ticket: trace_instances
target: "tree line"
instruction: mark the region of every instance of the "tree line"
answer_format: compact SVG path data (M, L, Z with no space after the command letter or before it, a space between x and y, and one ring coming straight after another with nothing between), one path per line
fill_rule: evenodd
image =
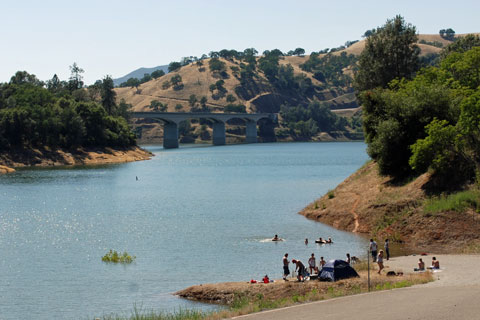
M9 82L0 84L0 150L4 151L17 148L41 147L45 146L71 149L81 147L126 147L135 145L135 136L127 125L128 111L131 106L123 101L116 103L112 77L108 76L88 87L84 87L82 74L84 71L75 63L70 67L71 75L68 81L61 81L57 75L45 82L39 80L36 76L25 71L19 71L11 78Z
M435 65L421 68L418 49L416 27L404 21L402 16L387 21L385 25L376 29L367 37L366 46L359 60L358 72L355 78L355 87L363 107L363 123L369 155L378 163L381 174L401 179L429 171L441 187L462 185L480 178L480 42L479 36L469 35L458 39L444 49Z

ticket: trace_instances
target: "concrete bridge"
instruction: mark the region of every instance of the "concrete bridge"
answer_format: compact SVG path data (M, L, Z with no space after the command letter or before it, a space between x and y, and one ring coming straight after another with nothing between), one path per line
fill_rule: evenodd
M179 144L178 139L178 125L183 121L194 118L208 119L213 121L213 145L226 145L225 123L231 119L243 119L246 123L246 143L257 143L257 121L263 118L267 118L272 120L276 120L276 114L264 113L255 114L239 113L209 113L205 112L193 113L180 113L158 112L133 112L132 117L137 118L154 119L161 120L164 124L164 131L163 148L178 148Z

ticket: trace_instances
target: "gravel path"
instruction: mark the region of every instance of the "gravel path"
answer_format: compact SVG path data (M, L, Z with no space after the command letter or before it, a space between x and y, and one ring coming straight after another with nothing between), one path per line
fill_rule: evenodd
M414 319L434 320L467 319L480 319L480 304L477 300L480 296L480 255L435 255L440 263L441 270L434 273L435 281L425 285L421 285L408 288L377 292L339 298L274 310L239 317L235 319L261 320L332 319L338 320L343 319L368 320L377 319L387 320ZM407 273L413 272L413 268L417 266L418 259L422 258L427 267L431 264L432 255L426 256L412 256L398 257L385 261L386 271L392 270Z

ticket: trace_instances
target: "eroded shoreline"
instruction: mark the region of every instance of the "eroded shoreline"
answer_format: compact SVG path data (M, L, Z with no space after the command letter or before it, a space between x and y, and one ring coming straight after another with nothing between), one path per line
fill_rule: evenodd
M39 149L15 150L11 152L0 154L0 174L12 173L16 170L13 168L30 167L70 166L79 165L95 165L110 164L149 160L154 154L137 146L124 149L104 148L80 148L73 151L69 150L44 148Z

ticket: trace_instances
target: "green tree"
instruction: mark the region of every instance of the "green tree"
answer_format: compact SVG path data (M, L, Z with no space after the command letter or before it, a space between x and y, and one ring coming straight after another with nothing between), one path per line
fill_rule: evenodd
M171 62L168 67L168 72L172 72L177 71L182 67L182 64L179 62Z
M83 80L83 76L80 74L84 73L84 70L78 66L76 62L74 62L72 66L69 67L71 73L68 84L69 88L69 89L72 93L75 90L82 88L84 84Z
M190 107L194 107L196 105L197 101L198 101L196 96L195 94L191 94L189 98L189 103Z
M296 48L293 53L294 55L301 56L305 54L305 50L302 48Z
M163 70L159 69L160 70L156 70L151 73L151 76L155 79L156 79L163 76L164 74L165 76L165 72Z
M146 73L144 75L140 81L142 83L148 82L148 81L152 80L152 76L150 74Z
M183 88L183 84L182 81L183 81L182 77L178 74L175 75L171 77L170 82L173 86L174 90L179 90Z
M459 38L454 42L450 44L442 50L441 54L441 58L444 59L451 53L453 52L462 53L467 51L475 47L476 47L480 46L480 37L477 35L469 34L467 35Z
M226 69L226 64L222 61L217 58L213 58L209 60L209 68L211 72L224 72Z
M112 89L114 89L114 86L112 78L108 75L102 80L101 95L102 101L102 105L105 109L109 115L114 115L116 111L116 101L115 103L116 92Z
M202 107L202 109L205 109L206 108L206 104L208 100L206 96L202 96L201 100L200 98L200 103Z
M411 79L419 67L419 58L420 49L416 44L418 37L416 33L416 29L413 25L405 23L404 18L398 15L394 19L388 20L385 25L376 29L366 40L365 48L360 56L359 61L358 71L355 77L355 87L358 92L378 87L386 88L388 84L391 80L404 78Z
M226 97L226 101L230 103L232 103L236 101L237 100L232 94L228 94Z

